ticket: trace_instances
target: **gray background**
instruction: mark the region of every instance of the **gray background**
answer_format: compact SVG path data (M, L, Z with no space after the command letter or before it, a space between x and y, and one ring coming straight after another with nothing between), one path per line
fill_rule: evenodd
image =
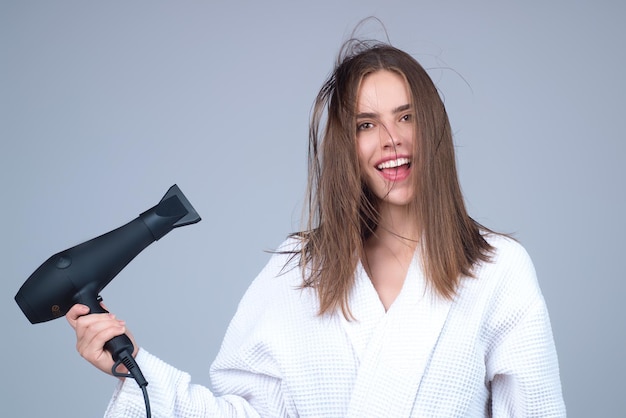
M301 204L305 188L307 124L313 98L333 64L338 47L359 20L373 14L384 21L393 44L411 53L428 68L446 100L454 130L462 183L471 215L491 228L515 233L533 257L551 314L566 401L570 417L617 417L626 411L625 387L624 272L624 134L626 41L623 1L315 1L213 2L203 1L15 1L0 2L0 171L2 178L2 271L0 313L2 320L2 415L13 417L96 417L102 414L116 381L86 364L75 351L74 334L63 319L31 326L12 299L23 282L50 255L123 224L156 203L171 184L178 183L204 219L200 224L176 230L141 254L102 293L110 308L127 321L140 343L150 351L192 375L196 383L208 385L208 369L242 293L269 257L265 254L301 225ZM381 36L375 28L364 35Z

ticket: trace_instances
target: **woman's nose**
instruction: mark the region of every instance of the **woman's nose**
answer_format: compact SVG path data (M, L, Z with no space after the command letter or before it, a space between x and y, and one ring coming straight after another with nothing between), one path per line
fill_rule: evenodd
M392 128L387 126L383 125L381 131L381 144L386 148L392 147L395 148L401 144L401 138L398 132Z

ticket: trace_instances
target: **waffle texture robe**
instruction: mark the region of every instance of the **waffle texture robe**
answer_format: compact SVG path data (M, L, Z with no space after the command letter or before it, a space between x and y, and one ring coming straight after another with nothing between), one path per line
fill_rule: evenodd
M565 417L556 353L548 315L529 255L517 242L501 236L488 236L496 251L491 261L476 266L476 278L464 278L453 301L442 300L427 287L417 254L410 267L402 290L387 313L362 266L357 268L349 305L356 320L348 321L340 314L318 317L318 299L313 289L299 289L302 282L301 271L286 255L275 254L247 291L229 327L218 355L211 368L213 391L190 382L190 376L163 362L142 348L136 358L147 380L153 417L489 417ZM105 417L145 417L145 409L141 392L131 378L116 388ZM281 249L292 248L298 243L289 239Z

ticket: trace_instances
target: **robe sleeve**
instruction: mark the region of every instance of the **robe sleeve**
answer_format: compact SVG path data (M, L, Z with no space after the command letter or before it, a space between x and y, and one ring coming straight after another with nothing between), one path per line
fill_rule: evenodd
M491 385L491 408L493 417L565 417L566 413L562 394L557 355L548 312L545 302L538 285L533 265L525 251L520 247L517 252L517 258L508 278L509 287L498 295L498 330L499 337L488 354L486 361L488 379Z
M148 393L153 418L248 417L270 416L277 417L286 415L282 382L279 372L271 357L260 355L244 361L224 361L219 371L212 373L214 392L203 386L191 383L191 376L162 361L142 348L136 358L137 362L148 382ZM272 292L279 287L277 280L271 280L279 275L288 257L282 254L275 254L260 274L253 282L243 298L226 334L218 359L222 358L243 360L237 354L254 333L255 325L267 306L272 304ZM119 383L106 411L105 418L145 418L146 414L142 391L132 378ZM284 243L280 249L286 248Z
M217 397L206 387L191 383L190 375L175 368L162 361L142 348L137 355L137 361L149 383L148 389L152 418L231 417L257 417L272 414L271 408L264 404L264 400L257 398L251 393L231 394ZM106 411L105 417L145 418L146 412L142 391L132 378L119 383ZM280 384L277 380L261 375L248 374L247 376L242 376L243 380L256 382L256 386L264 391L279 391Z

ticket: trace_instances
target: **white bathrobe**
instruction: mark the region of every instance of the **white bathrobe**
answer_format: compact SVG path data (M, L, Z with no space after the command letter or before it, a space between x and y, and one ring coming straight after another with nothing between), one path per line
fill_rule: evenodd
M356 320L348 321L341 314L318 316L318 299L313 289L299 289L302 282L300 269L293 262L285 267L288 256L275 254L247 291L229 327L220 351L211 368L213 393L203 386L191 384L189 375L174 368L141 349L136 359L147 379L153 417L470 417L565 417L556 353L547 310L529 256L517 242L501 236L490 236L489 241L497 249L492 261L476 267L476 278L463 278L454 301L443 300L427 287L417 254L410 267L402 290L387 313L361 264L357 268L355 286L350 296L350 307ZM116 390L106 413L106 417L145 417L145 408L140 390L131 378ZM297 243L289 239L281 249L291 248Z

